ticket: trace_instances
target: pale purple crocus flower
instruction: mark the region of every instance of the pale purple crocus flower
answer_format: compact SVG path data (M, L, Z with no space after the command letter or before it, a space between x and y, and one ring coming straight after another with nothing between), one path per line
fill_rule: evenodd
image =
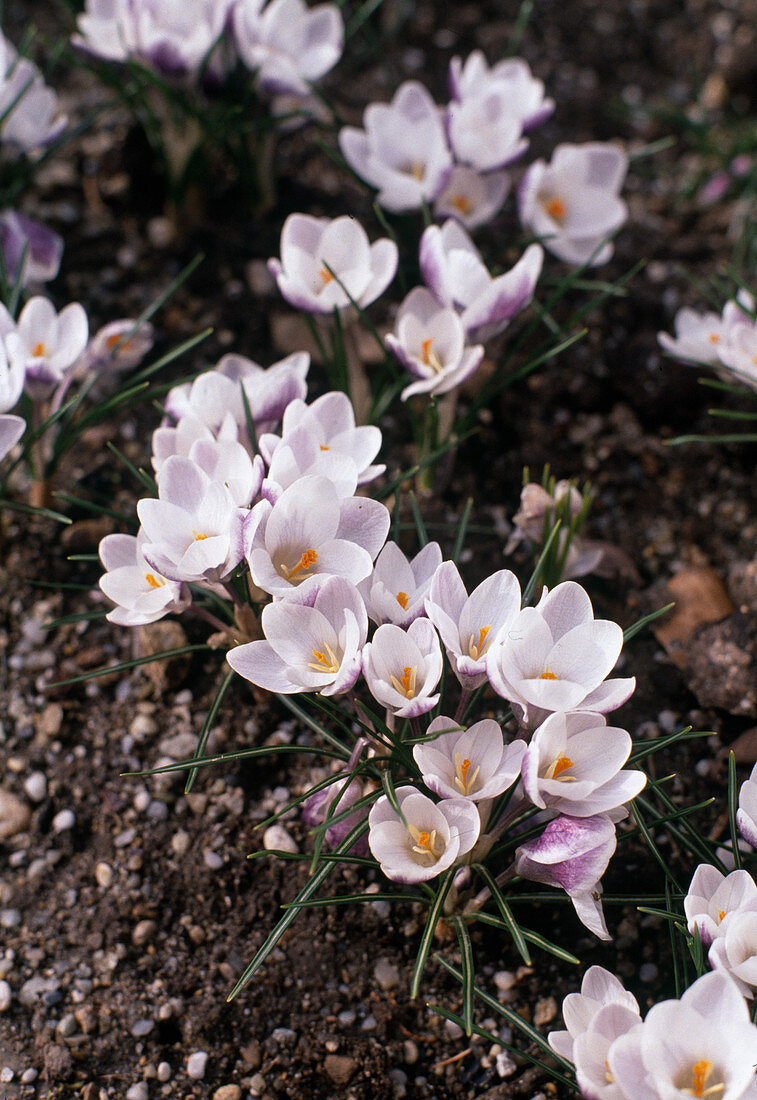
M348 810L363 797L363 784L357 779L343 778L314 793L303 802L302 814L303 822L312 827L328 822L330 818L339 815ZM337 848L347 836L367 815L367 807L362 807L325 829L325 838L328 846L333 849ZM349 850L349 854L361 856L368 855L368 839L365 833Z
M501 728L493 719L484 719L464 729L451 718L440 716L431 722L425 734L430 739L414 745L413 755L427 787L441 798L468 798L477 802L492 799L506 790L517 780L526 743L521 739L505 745Z
M26 387L35 399L45 399L55 386L62 382L84 351L88 340L88 322L86 313L80 304L74 303L67 306L58 314L50 300L40 295L30 299L23 308L13 329L3 337L10 362L23 364L26 372Z
M404 628L424 614L424 602L434 575L442 561L442 553L438 542L429 542L412 559L408 559L394 541L388 541L379 553L370 576L360 583L360 590L365 601L369 618L378 625L389 623Z
M6 456L21 438L26 428L26 423L23 418L12 414L0 414L0 461Z
M342 154L355 173L378 190L377 202L391 212L401 212L420 208L424 202L432 202L443 189L453 166L453 161L439 109L424 86L413 80L401 85L390 104L373 103L365 110L363 118L364 130L346 126L339 133L339 144Z
M52 280L58 275L64 246L63 238L42 223L13 210L5 210L0 215L0 247L6 272L11 283L19 282L22 287ZM23 270L19 271L23 256Z
M23 392L26 374L26 368L25 361L21 358L14 361L9 359L3 339L5 334L3 330L12 331L13 322L4 307L0 306L0 363L0 413L9 412L17 403Z
M173 455L161 467L159 482L159 498L144 498L137 504L137 513L144 529L145 541L142 549L145 559L152 568L169 579L188 582L216 582L224 579L234 570L244 556L244 525L250 514L246 509L240 509L226 486L208 476L197 464L181 456Z
M755 765L748 779L740 787L738 799L738 806L736 816L736 823L739 832L746 842L754 847L757 847L757 765Z
M368 840L371 852L388 879L406 884L413 884L430 880L460 861L474 847L480 831L480 819L475 804L467 799L445 799L437 804L410 785L396 788L396 796L405 821L396 812L386 796L380 796L370 813Z
M575 1065L577 1082L582 1096L598 1100L627 1100L628 1094L619 1087L608 1068L609 1052L617 1041L635 1030L642 1028L642 1021L637 1011L616 1003L601 1007L591 1020L586 1028L576 1039L573 1045L573 1061Z
M391 714L401 718L416 718L432 709L441 698L435 691L441 677L443 661L438 637L429 619L417 618L404 630L393 624L384 624L377 629L371 642L366 644L363 651L363 673L370 692Z
M458 312L469 339L486 340L504 329L511 318L521 311L532 299L543 261L543 250L537 245L531 245L512 269L497 277L491 277L478 250L462 226L450 218L443 226L429 226L423 233L419 250L421 271L426 284L441 304L453 308Z
M594 142L582 145L564 144L557 147L549 164L539 159L529 167L520 184L518 199L521 222L538 236L547 249L569 264L597 266L608 261L613 254L613 244L605 240L627 221L627 205L618 195L628 168L628 156L614 144Z
M263 9L261 0L237 0L233 13L234 36L241 60L254 72L258 87L266 94L308 96L312 84L325 75L340 60L344 45L344 22L336 4L326 3L310 8L301 0L271 0Z
M8 413L17 403L23 390L25 378L24 363L9 364L3 341L0 335L0 461L4 458L21 438L26 428L26 422L22 417Z
M448 561L443 563L435 573L425 604L427 615L439 631L454 672L464 689L471 691L485 683L487 678L487 653L500 634L509 629L521 606L520 584L514 574L508 570L499 570L482 582L469 596L455 563Z
M119 319L106 323L90 340L84 356L84 365L86 370L119 372L129 370L138 365L154 344L154 328L148 321L138 325L134 319Z
M726 972L736 984L743 995L751 999L757 987L757 901L753 899L746 902L731 915L726 928L721 936L716 936L709 948L708 961L713 969Z
M323 477L310 476L301 478L282 493L273 505L265 498L253 508L248 522L245 553L254 583L277 598L287 596L303 582L315 577L342 576L356 584L370 574L373 561L386 538L390 522L388 510L378 501L360 497L341 498L330 481Z
M242 444L231 440L197 439L190 448L188 458L207 474L210 479L226 487L235 507L248 509L260 492L265 472L262 458L258 455L251 459L247 450ZM160 487L163 465L156 475Z
M558 1055L571 1061L575 1061L573 1054L574 1044L587 1030L601 1009L609 1005L617 1005L635 1014L640 1023L640 1012L638 1003L633 995L625 989L617 977L600 966L595 965L589 968L584 974L581 985L581 992L568 994L563 1001L562 1010L563 1019L567 1030L549 1032L547 1037L549 1044Z
M286 599L273 602L263 609L261 620L265 640L246 643L228 651L227 661L239 675L266 690L284 694L315 692L328 696L342 694L352 689L360 673L362 648L367 636L367 617L362 600L355 586L343 578L333 576L325 579L317 590L310 586L301 588Z
M394 277L398 261L397 247L393 241L383 238L371 244L365 231L357 220L347 215L332 220L303 214L292 214L286 220L282 230L280 246L281 259L270 259L268 265L283 297L296 308L315 313L332 313L334 308L345 309L353 302L360 307L366 307L382 294Z
M102 538L99 547L100 559L107 572L98 581L102 592L116 605L106 616L108 621L127 626L136 626L155 622L172 612L181 612L191 604L191 594L185 584L168 579L156 571L145 559L143 553L145 534L141 529L136 537L124 534L113 534Z
M504 171L481 173L466 165L456 165L450 174L446 185L435 200L434 207L434 214L437 219L456 218L467 230L472 230L492 220L501 208L510 189L511 183L510 176Z
M607 726L604 717L593 712L552 713L534 732L522 761L522 776L525 793L534 805L574 817L586 817L615 810L637 796L646 784L646 776L637 769L622 769L633 747L630 735L623 729Z
M263 496L274 504L283 491L305 476L318 476L328 478L341 498L354 496L358 483L358 472L354 460L347 454L332 450L319 444L317 435L304 424L292 430L280 441L271 455L269 469L263 485Z
M725 339L725 326L721 316L713 312L700 313L685 306L677 312L674 321L675 337L663 332L658 333L658 341L663 350L675 358L715 366L718 361L718 350Z
M504 59L489 67L482 50L474 50L463 63L459 56L451 59L449 71L449 85L452 98L459 102L480 96L492 88L500 89L506 94L508 112L518 120L525 132L542 123L554 110L554 100L544 97L544 83L531 75L530 66L521 58Z
M635 688L635 678L606 679L619 658L623 642L623 632L619 625L609 620L595 620L591 601L583 588L575 582L567 581L544 593L537 606L524 608L494 642L487 655L487 672L494 690L509 701L521 721L533 729L554 711L591 711L605 713L623 705Z
M757 389L757 323L736 325L730 330L728 342L718 347L717 356L719 364L727 369L734 379L743 383L752 389Z
M460 102L452 100L447 110L447 123L449 140L455 158L479 172L487 172L502 169L509 166L524 154L528 146L528 140L522 136L522 121L510 111L511 98L507 89L496 85L491 85L479 94L467 96Z
M401 395L403 401L421 393L439 395L446 393L460 385L476 371L484 355L483 345L467 346L465 330L459 317L453 308L441 306L432 293L424 287L416 287L409 293L400 306L393 333L386 336L386 344L401 363L417 380L404 388Z
M735 870L724 876L715 866L700 863L693 876L683 904L689 932L693 935L698 928L702 945L708 947L717 938L723 936L734 914L742 909L745 905L757 902L757 887L751 875L746 870Z
M515 872L523 878L562 889L569 895L579 918L586 927L601 939L610 940L602 913L600 880L616 847L615 825L606 815L578 818L562 815L550 822L540 836L518 847L515 854Z
M0 120L0 141L15 146L23 152L27 153L53 142L61 135L67 124L67 118L60 113L57 96L53 90L47 87L37 66L27 58L21 57L13 46L0 32Z

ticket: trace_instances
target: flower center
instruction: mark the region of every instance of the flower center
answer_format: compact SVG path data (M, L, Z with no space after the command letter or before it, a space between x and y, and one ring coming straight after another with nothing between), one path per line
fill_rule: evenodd
M713 1096L725 1091L725 1083L716 1084L706 1087L713 1070L713 1063L703 1058L691 1067L691 1087L681 1088L683 1093L696 1097Z
M323 263L319 271L319 275L322 281L324 287L334 280L334 276Z
M199 532L193 529L194 541L200 541L204 540L208 538L208 534L203 532Z
M429 338L422 341L422 354L421 358L423 363L431 368L436 373L441 373L443 370L443 364L436 352L432 350L433 338Z
M437 835L436 830L429 831L421 831L408 822L407 828L414 843L412 851L421 856L426 857L430 857L433 862L438 858L436 850L436 843Z
M320 450L323 451L329 451L330 447L327 445L320 444Z
M165 580L156 578L156 576L152 573L146 573L145 578L148 584L152 588L158 588L166 584Z
M471 759L466 758L462 759L460 753L455 753L455 761L456 769L455 784L464 796L467 796L470 790L472 789L480 770L480 765L475 768L472 775L468 776L472 765Z
M722 921L726 915L726 910L721 908L718 912L718 922L722 922Z
M547 667L540 675L540 679L554 681L558 679L558 676L555 674Z
M709 342L715 345L719 343L721 338L717 332L712 332L709 336Z
M32 349L32 353L33 357L46 357L50 354L48 349L46 345L42 342L38 342Z
M390 679L392 685L399 693L404 695L408 699L414 698L415 694L417 671L417 666L410 667L406 665L403 670L403 675L399 678L392 675Z
M491 628L491 623L479 629L478 640L474 644L475 632L470 635L468 648L469 656L474 660L480 659L489 647L490 641L486 641L489 632Z
M461 214L466 215L470 213L473 207L472 201L466 195L457 195L452 200L451 205L458 210Z
M545 779L557 779L563 782L571 782L576 781L576 777L570 776L563 776L562 773L568 769L574 766L574 762L567 756L560 753L547 770L545 774Z
M425 174L425 166L422 162L415 160L405 165L404 171L418 181L423 181Z
M328 643L324 643L324 647L326 654L313 648L312 652L317 662L312 662L308 663L308 667L320 673L324 672L334 674L339 671L340 663L338 659L331 648Z
M567 211L565 204L559 197L553 197L543 203L544 208L548 215L554 220L560 222L565 218Z
M107 339L106 343L107 351L119 354L126 351L131 345L131 341L128 340L124 341L123 336L116 333L112 335Z
M406 611L409 601L409 597L407 593L401 591L397 593L396 598L399 605Z
M309 548L303 552L298 562L290 569L283 563L280 564L280 569L285 578L291 582L295 576L300 580L304 579L311 567L318 560L318 555L314 548Z

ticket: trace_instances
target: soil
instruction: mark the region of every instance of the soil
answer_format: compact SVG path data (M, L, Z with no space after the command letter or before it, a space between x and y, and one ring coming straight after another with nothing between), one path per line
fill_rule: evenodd
M402 1099L532 1098L563 1095L541 1070L447 1024L427 1003L460 1011L459 987L432 958L417 1002L409 1001L408 982L422 928L421 906L374 904L308 910L299 917L256 978L231 1005L225 995L307 876L307 864L245 857L263 848L259 823L307 786L312 770L300 755L202 770L189 796L181 779L122 777L191 754L223 669L222 654L208 652L64 687L49 685L145 651L205 639L190 619L133 633L96 619L45 627L60 617L100 608L96 562L68 558L93 553L102 534L125 527L114 518L93 518L81 503L59 500L76 522L71 528L15 513L3 514L0 655L6 682L0 701L1 792L16 797L20 828L5 840L0 875L1 975L13 994L0 1013L0 1065L14 1072L0 1087L1 1097L211 1097ZM716 838L727 836L722 748L739 740L743 779L755 758L748 735L757 721L757 492L754 445L668 444L678 433L712 432L712 392L698 385L697 372L662 358L655 339L681 304L704 305L686 272L704 281L728 265L744 219L739 201L704 207L681 196L684 180L701 165L679 140L633 164L626 191L632 215L601 278L616 279L646 259L625 290L586 314L584 338L509 391L479 420L477 433L461 447L444 491L423 504L447 553L466 498L473 497L472 534L462 560L469 586L505 564L528 576L528 556L503 557L524 467L592 480L597 495L588 534L621 547L628 559L619 579L586 581L597 613L627 625L667 600L667 581L687 568L721 582L722 615L667 650L648 630L627 646L622 665L640 684L617 720L641 739L688 725L713 732L655 760L654 774L676 773L669 793L682 806L715 796L696 821ZM206 259L158 315L161 352L212 325L212 336L167 371L166 381L201 370L231 348L268 364L300 336L282 302L261 284L260 260L276 253L280 223L291 209L338 214L349 208L375 233L368 196L339 172L302 132L281 141L278 205L258 220L223 190L208 194L200 224L171 223L145 149L119 108L104 113L40 172L23 207L64 234L67 249L54 297L85 302L93 325L141 311L201 249ZM754 77L741 47L755 25L755 2L543 2L536 4L519 49L558 103L555 114L534 139L535 155L562 141L625 139L635 151L671 133L670 111L703 113L703 94L721 75L733 99L713 112L754 111ZM355 121L371 98L387 98L402 79L422 78L441 102L448 58L480 46L495 60L510 42L518 5L501 2L447 4L386 0L381 10L388 46L377 53L363 33L327 86L345 117ZM629 907L607 905L613 944L598 945L563 904L529 910L525 922L581 957L618 972L645 1006L673 993L667 929ZM105 447L110 439L136 464L145 464L158 412L147 404L89 431L58 473L57 488L130 517L140 489ZM474 943L480 985L545 1032L559 1025L560 999L579 982L579 971L540 952L525 969L510 941L476 931ZM236 680L218 712L208 749L223 751L271 743L312 744L309 732ZM659 874L647 849L629 843L610 866L605 892L659 892ZM86 72L61 69L54 80L75 120L109 99ZM7 32L15 39L29 16L49 37L61 32L65 19L46 4L29 2L7 12ZM486 244L503 268L519 253L511 203ZM340 867L324 892L349 893L381 880L376 874ZM476 1023L502 1041L530 1050L502 1018L478 1006ZM664 831L659 839L685 884L695 867ZM282 823L302 852L313 842L297 815ZM390 425L383 455L394 470L405 462ZM199 1079L188 1075L188 1059L201 1051L209 1056ZM453 963L460 961L454 941L435 945Z

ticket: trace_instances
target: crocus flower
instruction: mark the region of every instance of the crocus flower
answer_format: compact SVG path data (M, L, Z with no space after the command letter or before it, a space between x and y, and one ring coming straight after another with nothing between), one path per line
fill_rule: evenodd
M550 1032L547 1037L550 1046L561 1056L574 1062L573 1051L574 1043L588 1028L599 1011L607 1005L618 1005L634 1013L640 1022L639 1006L633 995L625 989L617 977L600 966L589 967L583 976L580 993L571 993L565 997L562 1007L563 1019L567 1030Z
M3 340L3 325L10 325L12 330L13 322L4 307L0 307L5 315L0 315L0 413L6 413L16 405L23 391L26 371L23 359L13 361L9 360Z
M693 875L684 904L689 930L692 936L698 927L702 944L707 947L717 938L723 936L733 915L738 912L748 903L757 902L757 887L751 875L746 870L736 870L725 876L716 868L708 864L700 864Z
M549 164L542 160L535 161L525 173L519 189L519 210L522 223L539 236L545 247L567 263L578 265L589 263L594 266L607 262L613 253L612 242L603 243L607 237L620 227L627 219L627 206L618 194L628 167L628 156L613 144L588 143L583 145L562 144L557 147Z
M306 691L329 695L342 694L352 688L360 673L360 654L367 635L367 617L362 600L354 585L339 577L329 577L318 589L313 599L304 588L287 599L268 604L263 610L261 619L265 640L246 643L229 651L226 660L239 675L264 689L285 695Z
M742 837L753 847L757 847L757 765L755 765L748 779L740 786L736 819L737 827Z
M614 710L627 700L635 688L635 678L606 679L618 659L623 641L623 632L619 625L608 620L595 620L590 599L583 588L574 581L565 581L543 595L537 606L524 608L513 620L509 630L502 632L487 654L487 673L494 689L509 701L523 722L533 729L551 712L580 710L604 713Z
M442 553L438 542L428 542L411 561L406 556L393 541L387 541L376 559L372 573L359 586L365 602L369 618L378 625L390 622L405 629L413 621L424 614L424 601L435 573L442 561Z
M442 672L442 656L438 638L429 619L419 618L412 622L406 631L392 624L384 624L377 629L372 640L363 649L363 673L369 689L374 698L395 715L402 718L414 718L432 709L439 700L439 693L434 694Z
M757 389L757 324L742 324L733 327L729 335L730 339L718 348L717 355L719 363L729 371L737 379L753 389Z
M262 0L238 0L233 13L234 34L240 56L249 69L255 73L258 87L267 94L307 96L312 83L326 74L341 57L344 44L344 23L336 4L326 3L310 8L301 0L271 0L262 11Z
M517 778L526 743L520 739L505 745L501 727L491 719L483 719L466 729L461 727L452 719L441 716L432 721L427 730L427 737L438 736L414 745L413 755L427 787L442 798L454 798L465 797L477 802L496 797L513 784Z
M475 804L468 799L445 799L437 804L411 786L396 788L397 800L404 816L403 822L385 795L379 798L369 814L369 847L386 877L393 881L409 884L427 881L446 870L472 850L480 831L480 819Z
M190 582L214 582L224 579L240 562L244 554L244 523L251 513L237 507L228 488L218 481L214 481L197 465L187 458L175 455L166 460L160 471L158 499L149 498L138 501L137 512L144 529L145 539L142 549L145 559L153 570L172 580Z
M711 967L728 973L745 997L752 998L757 987L757 900L753 897L742 904L740 908L728 916L727 925L722 935L716 936L709 948L708 959Z
M470 167L463 165L456 165L450 174L446 185L435 200L434 207L434 214L437 219L455 218L470 231L492 220L499 211L509 191L511 183L509 175L505 171L481 173Z
M444 188L453 163L439 110L424 86L413 80L401 85L390 104L370 104L363 116L364 131L348 126L340 130L339 143L343 156L356 174L378 189L377 202L388 210L398 212L420 208L424 202L432 202Z
M469 597L455 564L449 561L443 563L435 573L425 605L427 615L439 632L455 674L464 688L472 691L487 680L487 654L492 644L501 633L507 631L520 610L521 602L520 586L514 574L508 570L499 570L483 581Z
M333 485L326 478L308 476L300 479L282 493L274 505L264 499L253 508L248 525L246 555L253 581L261 588L277 597L287 596L304 581L313 577L342 576L356 584L370 574L374 558L385 541L390 522L388 510L380 502L363 497L340 498Z
M466 335L462 322L454 309L441 306L432 293L424 287L417 287L410 291L399 308L394 333L386 336L386 344L402 364L417 380L404 388L401 395L403 400L420 393L443 394L458 386L476 371L484 355L483 345L466 346Z
M14 145L25 153L54 142L67 126L67 118L60 113L56 93L47 87L37 66L27 58L19 56L15 49L0 32L0 121L0 141Z
M285 220L280 241L281 260L269 259L269 267L284 298L296 308L315 313L331 313L335 307L341 309L349 306L351 300L361 307L368 305L381 295L396 274L398 258L397 245L386 237L371 245L363 227L353 217L343 216L333 220L301 214L292 214Z
M49 299L39 296L30 299L23 308L13 331L4 337L9 360L14 363L23 365L26 372L26 384L33 396L45 397L56 384L60 383L85 349L88 338L88 320L83 307L77 303L68 304L58 315Z
M350 780L344 778L315 793L305 800L302 809L302 816L305 823L310 826L317 826L346 811L363 797L363 784L357 779ZM333 849L337 848L347 836L367 815L367 809L363 806L326 829L325 836L327 844ZM368 854L368 837L364 834L350 849L350 854L363 856Z
M522 760L522 776L525 793L535 805L579 818L612 811L623 805L640 793L646 783L646 775L635 769L621 769L630 754L633 742L625 730L607 726L603 715L580 712L556 713L549 716L533 734Z
M152 347L154 342L154 328L149 322L138 325L134 319L120 319L106 323L90 340L85 355L86 369L94 371L123 371L131 369L139 364Z
M528 145L528 140L522 137L521 120L510 111L511 98L507 89L496 85L491 85L478 95L466 96L461 103L453 100L448 106L447 121L450 144L456 159L480 172L486 172L504 168L522 156Z
M593 1017L586 1028L575 1040L572 1053L576 1071L576 1077L582 1096L600 1100L627 1100L627 1094L618 1086L608 1068L608 1056L616 1041L643 1025L638 1012L621 1004L604 1005Z
M701 314L685 306L677 312L674 322L675 338L664 332L658 333L658 341L663 350L675 358L713 365L718 363L718 350L724 340L725 328L722 317L712 311Z
M4 458L21 438L26 428L26 423L23 418L16 415L8 414L0 414L0 461Z
M258 454L252 461L247 451L239 442L199 439L192 444L187 457L202 470L213 481L226 487L235 506L239 508L248 508L260 491L264 475L264 463ZM157 480L160 487L164 464L158 472Z
M538 245L531 245L511 270L495 278L490 275L469 235L454 219L450 219L441 226L429 226L422 236L419 249L421 271L426 284L441 304L455 309L460 315L463 326L469 338L485 340L503 330L509 321L531 301L543 262L543 251Z
M19 281L22 286L44 282L54 279L58 273L64 246L62 238L42 223L13 210L5 210L0 215L0 250L7 275L12 284ZM18 271L23 257L23 271Z
M608 816L600 815L594 817L576 818L562 815L550 822L540 836L518 847L515 854L515 870L521 877L563 889L569 895L580 921L601 939L610 940L601 910L601 894L599 882L616 847L615 826Z
M478 97L493 88L502 89L507 97L508 112L518 120L524 130L529 130L544 121L554 110L554 100L544 97L544 83L531 75L529 65L521 58L510 58L498 62L490 68L481 50L474 50L463 63L458 56L451 59L449 71L450 93L455 101L463 102L467 99Z
M99 580L101 591L117 606L106 615L108 621L127 626L135 626L155 622L170 613L183 611L191 603L191 595L185 584L168 579L156 571L146 560L143 553L145 534L141 529L136 537L124 534L114 534L103 537L99 545L99 555L106 572Z
M271 455L268 473L263 484L263 496L273 504L283 491L305 476L320 476L329 480L341 498L353 497L358 485L358 472L355 462L349 455L320 445L316 433L309 430L308 425L301 425L291 431L280 441Z

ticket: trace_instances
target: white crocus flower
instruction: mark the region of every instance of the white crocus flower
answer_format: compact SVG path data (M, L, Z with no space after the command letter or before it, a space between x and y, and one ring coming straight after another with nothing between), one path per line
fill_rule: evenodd
M727 369L736 379L753 389L757 389L757 323L736 325L731 328L728 341L720 345L717 350L718 363Z
M172 456L163 464L160 474L158 499L146 498L137 503L137 512L145 534L143 553L148 564L164 576L176 581L213 582L224 579L241 561L244 551L244 524L250 513L236 506L230 490L223 484L210 478L200 467L186 457Z
M271 456L269 470L263 485L263 496L273 504L283 491L305 476L320 476L330 480L340 498L353 497L358 485L358 471L355 463L349 455L332 450L319 444L317 435L304 424L289 432L286 438L280 441Z
M562 1009L563 1019L567 1030L550 1032L547 1037L550 1045L556 1053L574 1062L573 1051L575 1041L585 1033L601 1009L609 1005L617 1005L635 1014L640 1023L639 1005L633 995L625 989L617 977L600 966L595 965L589 968L584 974L581 985L581 992L568 994L563 1001Z
M460 860L474 847L480 831L480 819L475 804L467 799L446 799L437 804L411 786L397 787L396 794L404 819L400 818L386 796L380 796L370 813L368 839L371 852L388 879L406 884L412 884L430 880Z
M374 698L395 715L402 718L414 718L432 709L439 700L439 694L434 692L441 677L443 661L439 641L430 620L419 618L412 622L406 631L392 624L384 624L377 629L372 640L363 649L363 673L369 689Z
M475 372L483 358L484 350L482 345L466 346L466 335L462 322L454 309L441 306L432 293L424 287L417 287L410 291L400 307L393 334L386 335L386 344L402 364L418 380L405 387L401 395L403 400L420 393L443 394L458 386Z
M451 101L447 111L447 121L450 144L457 160L468 165L481 173L504 168L523 155L528 145L528 140L522 137L521 120L510 112L510 96L507 89L492 84L480 94L466 97L461 102Z
M302 588L286 599L269 604L263 609L261 621L265 639L237 646L227 654L228 663L239 675L266 690L286 694L306 691L335 696L350 690L359 676L361 665L360 655L367 636L367 617L362 600L355 586L340 577L329 577L320 587L312 601Z
M626 1092L618 1085L608 1067L608 1055L614 1043L621 1037L640 1027L642 1023L638 1012L621 1004L609 1004L599 1009L585 1030L576 1039L573 1045L573 1059L576 1069L576 1077L582 1096L598 1100L628 1100Z
M198 439L191 446L188 457L214 481L226 487L235 506L247 509L260 492L264 476L264 466L262 458L258 455L252 460L245 448L239 442ZM156 477L160 486L161 476L160 471Z
M494 798L513 784L517 778L526 744L522 739L505 745L501 728L493 719L483 719L466 729L461 727L452 719L441 716L432 721L427 730L427 737L437 736L414 746L413 755L427 787L442 798L454 798L465 797L477 802Z
M353 301L360 307L367 306L382 294L394 277L397 267L398 253L396 244L386 237L371 244L363 227L353 218L345 215L334 220L293 213L286 219L282 231L280 245L281 259L271 259L268 266L284 298L296 308L315 313L331 313L334 308L345 309Z
M271 0L262 11L262 0L238 0L233 13L234 34L240 56L249 69L253 71L259 88L270 95L308 96L312 83L326 74L342 56L344 42L344 22L336 4L326 3L310 8L301 0Z
M737 827L741 835L748 844L757 847L757 765L755 765L748 779L740 786L736 819Z
M632 747L631 737L625 730L607 726L602 714L578 712L551 714L533 734L522 761L522 776L525 793L536 806L578 817L583 817L611 811L623 805L640 793L646 783L646 776L639 770L621 768L628 758Z
M499 570L484 581L469 596L454 562L448 561L443 563L435 573L425 605L427 615L439 631L454 672L464 689L474 690L487 680L487 655L492 645L501 633L506 632L520 610L521 602L520 584L514 574L508 570Z
M23 365L26 372L26 384L33 396L45 397L61 381L83 353L88 341L88 319L83 307L76 302L68 305L58 314L49 299L39 296L30 299L23 308L14 329L4 337L9 360L13 363Z
M619 625L609 620L595 620L590 599L583 588L575 582L567 581L544 593L537 606L524 608L514 619L509 629L501 634L487 654L487 673L495 691L509 701L523 723L533 729L554 711L593 711L605 713L623 705L635 688L635 678L606 679L619 657L623 642L623 632Z
M625 1097L634 1100L677 1100L686 1096L712 1100L753 1100L756 1094L754 1068L757 1063L757 1028L751 1023L746 1003L733 982L724 973L702 975L678 1000L668 1000L653 1006L641 1026L616 1039L608 1051L608 1070Z
M21 438L26 428L26 423L23 418L16 415L8 414L0 414L0 462L4 458Z
M6 310L2 306L4 316L0 314L0 413L6 413L16 405L23 391L26 373L26 365L22 357L15 361L9 361L4 342L3 337L8 330L12 331L13 322Z
M313 577L342 576L356 584L370 574L374 558L385 541L390 522L388 510L378 501L360 497L340 498L335 488L325 477L302 477L285 490L273 505L265 499L257 504L250 515L246 552L252 578L259 587L277 597L287 596L304 581Z
M744 996L752 998L757 987L757 899L753 898L744 902L741 907L726 917L727 926L722 935L716 936L709 949L708 958L711 968L727 972L737 985Z
M463 165L456 165L450 174L446 185L434 202L434 214L437 219L455 218L470 231L492 220L501 208L510 189L511 183L510 176L504 171L483 174L470 167Z
M107 323L90 340L86 350L85 359L86 369L94 371L122 371L131 369L139 364L152 347L154 342L154 330L151 324L143 323L138 326L134 319L122 319Z
M317 398L312 404L308 405L302 399L292 399L284 411L280 435L270 434L261 435L259 441L261 454L269 463L279 443L288 441L289 434L300 428L306 428L322 452L343 455L353 460L358 473L358 484L364 484L384 473L385 465L372 465L381 446L382 434L378 427L370 425L356 426L353 406L346 394L339 391L331 391Z
M627 205L618 195L628 168L628 156L615 145L603 143L588 143L583 145L562 144L557 147L549 164L541 159L533 163L524 176L519 189L519 210L522 223L538 235L547 249L569 264L594 266L607 262L613 253L612 242L603 243L607 237L624 224L627 218Z
M136 537L124 534L111 534L102 539L99 545L100 560L107 571L100 579L99 585L103 593L117 606L106 615L109 621L122 625L133 626L155 622L170 613L183 611L191 603L191 596L186 585L166 578L155 570L143 557L145 534L141 529Z
M544 83L532 76L529 66L522 58L510 58L498 62L490 68L481 50L474 50L463 63L459 57L455 57L450 61L449 76L450 91L453 99L460 102L483 95L492 88L501 89L507 96L508 112L518 120L525 131L541 123L554 111L554 100L544 97Z
M718 350L725 338L725 327L721 316L713 312L701 314L685 306L677 312L674 322L675 338L664 332L658 333L658 342L665 352L679 359L712 365L718 363Z
M392 213L412 210L434 200L444 187L453 164L440 112L426 88L418 82L408 81L401 85L390 104L370 104L363 115L364 131L348 126L340 130L339 143L342 154L355 173L378 190L377 202Z
M470 236L454 219L450 219L441 226L429 226L422 235L419 252L421 271L426 284L441 304L455 309L460 315L463 326L470 339L486 340L504 329L510 319L522 310L532 299L543 261L543 252L539 245L531 245L512 269L497 277L491 276Z
M0 141L16 146L26 153L55 141L67 126L67 118L60 114L57 97L54 91L47 87L37 66L27 58L19 56L16 50L0 31L0 124Z
M751 875L746 870L736 870L725 876L714 866L700 863L693 876L683 905L688 924L688 930L693 935L698 927L701 941L706 948L717 938L723 936L733 916L748 903L757 902L757 887Z
M199 440L214 441L216 437L210 429L196 417L190 414L179 418L174 426L164 425L154 431L152 437L152 454L151 459L154 470L159 473L166 460L173 455L188 457L195 442ZM232 438L236 436L236 425L231 419L230 424Z
M378 625L390 622L405 629L413 621L424 614L424 601L435 573L442 561L442 552L438 543L429 541L413 559L408 559L394 541L388 541L376 559L372 574L359 585L370 619Z

